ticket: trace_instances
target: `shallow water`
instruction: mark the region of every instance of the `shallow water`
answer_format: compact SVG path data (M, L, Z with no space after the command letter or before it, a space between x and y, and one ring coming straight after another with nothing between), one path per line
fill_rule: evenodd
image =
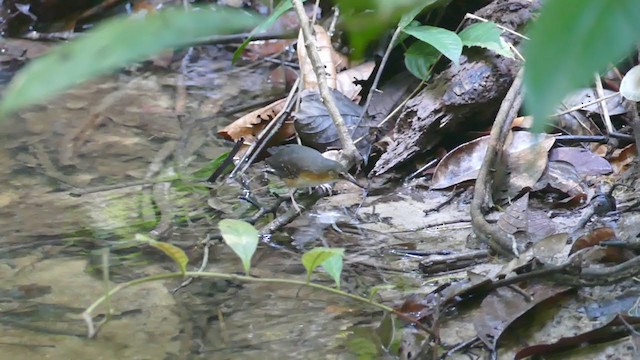
M240 284L206 279L198 280L173 295L169 292L181 283L176 280L146 283L123 290L112 298L114 318L99 330L97 338L89 340L81 312L104 293L101 249L110 248L108 287L139 277L175 271L174 263L156 250L131 242L135 233L146 233L157 224L159 215L154 203L162 186L131 186L74 197L68 191L108 184L118 184L178 173L190 173L228 149L213 133L239 115L218 116L241 106L285 95L283 89L268 83L268 64L233 69L227 52L210 49L202 50L197 61L190 64L184 82L187 86L185 117L175 116L177 72L161 69L128 71L77 87L45 104L22 111L0 125L0 279L0 340L1 358L188 359L354 358L347 336L355 322L365 327L380 320L381 313L338 297L306 289L260 284ZM162 239L180 246L191 258L189 270L198 269L203 250L196 245L213 229L217 218L208 208L206 195L177 191L167 186L174 225ZM305 278L297 252L260 247L253 264L253 276ZM343 287L365 295L371 286L385 282L375 270L346 266ZM238 272L241 268L238 260L223 244L212 245L207 271ZM356 243L353 236L334 234L332 245L365 248L366 242ZM291 227L289 232L301 238L300 229L310 229L308 218ZM233 207L249 207L230 195ZM312 241L323 233L324 226L312 231ZM330 285L328 278L320 276L316 280ZM93 315L105 314L104 306ZM290 243L285 233L279 237Z

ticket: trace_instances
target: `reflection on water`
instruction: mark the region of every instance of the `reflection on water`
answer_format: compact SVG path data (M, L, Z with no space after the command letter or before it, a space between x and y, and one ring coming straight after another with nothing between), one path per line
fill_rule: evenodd
M189 192L190 187L132 186L73 197L68 194L69 190L148 179L179 173L189 173L225 151L225 145L211 134L231 120L214 116L232 108L281 95L283 89L275 89L266 81L269 70L264 67L230 68L228 53L221 56L209 48L189 67L185 79L188 93L185 116L175 116L177 73L160 71L116 75L86 84L42 105L22 111L1 124L0 171L0 274L1 280L0 347L4 358L19 359L46 357L54 359L85 358L108 359L190 359L351 358L345 347L345 330L356 321L375 322L377 317L340 298L310 290L261 284L237 284L224 281L199 280L171 296L179 281L154 282L128 288L112 298L112 321L102 328L97 339L88 340L80 312L104 293L99 248L110 247L110 284L175 270L173 263L155 250L141 247L130 241L136 232L147 232L158 225L159 207L173 210L167 240L182 247L191 256L191 269L197 268L202 254L196 245L215 224L216 219L207 206L207 196ZM298 254L265 248L259 249L252 274L258 276L305 278ZM221 243L211 248L208 271L233 272L240 270L239 261ZM346 282L356 293L358 284ZM168 197L159 196L157 191L165 191ZM159 199L171 200L163 205ZM96 313L104 315L104 307Z

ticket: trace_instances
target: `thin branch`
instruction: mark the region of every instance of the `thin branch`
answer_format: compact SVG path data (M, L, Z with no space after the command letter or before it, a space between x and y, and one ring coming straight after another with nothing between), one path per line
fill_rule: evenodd
M352 165L361 161L361 156L356 148L338 108L327 84L326 77L326 72L319 56L316 43L304 8L300 0L292 0L292 3L300 22L303 37L308 55L318 82L319 91L322 99L336 127L343 149L343 155L348 165Z

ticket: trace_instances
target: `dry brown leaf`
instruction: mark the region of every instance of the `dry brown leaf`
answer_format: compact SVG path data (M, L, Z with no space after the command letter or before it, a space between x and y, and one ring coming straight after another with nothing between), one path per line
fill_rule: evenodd
M636 158L637 154L636 145L634 144L630 144L624 148L616 150L612 155L609 161L613 169L615 174L619 173L629 164Z
M327 85L331 88L336 89L336 78L337 74L336 70L336 66L333 61L333 49L330 36L327 33L321 26L315 24L314 28L315 34L314 38L321 62L323 64L326 74ZM305 43L301 30L298 37L298 44L301 44L297 48L300 67L303 80L303 89L318 89L317 79L316 78L313 67L307 55L306 47L301 45Z
M583 205L591 199L592 191L582 179L573 165L567 162L561 161L549 161L546 171L536 184L533 186L532 190L537 191L545 189L554 189L568 196L569 200L563 203L558 207L566 207L572 205Z
M361 92L362 87L353 83L357 80L361 80L364 81L370 77L375 67L375 62L371 61L369 62L363 63L350 69L343 71L337 74L337 89L347 97L353 101L358 102L357 95Z
M580 176L603 175L610 174L613 170L610 163L608 161L586 149L574 147L553 148L549 154L549 161L564 161L573 165Z
M553 136L545 134L534 134L523 130L509 134L506 159L511 175L509 179L509 187L508 194L517 193L523 188L532 186L539 179L547 163L547 153L555 141ZM438 165L434 173L432 189L441 189L467 181L475 179L486 154L489 137L486 136L466 143L459 146L446 155Z
M251 143L264 127L283 109L286 99L281 99L243 116L217 132L218 135L228 140L236 141L243 137L245 138L245 142ZM294 135L295 131L292 123L286 122L270 143L278 143Z

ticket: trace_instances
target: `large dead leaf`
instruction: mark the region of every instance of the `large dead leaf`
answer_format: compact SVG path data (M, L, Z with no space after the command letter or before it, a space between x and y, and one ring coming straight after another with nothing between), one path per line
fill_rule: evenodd
M480 339L492 350L495 350L498 342L501 336L508 327L516 320L543 302L550 301L557 298L572 288L565 286L552 286L545 284L535 284L527 288L517 292L510 288L503 287L497 289L483 300L481 307L481 314L475 317L474 322L474 326ZM528 293L531 300L527 301L523 296L522 292Z
M632 163L637 156L637 150L635 144L630 144L624 148L616 150L612 155L610 159L611 164L615 174L619 173L628 165Z
M586 332L573 336L563 337L554 343L533 345L522 349L515 354L514 359L518 360L530 357L535 358L547 358L553 355L568 351L569 350L582 348L586 345L602 344L620 339L630 335L637 334L637 330L640 323L640 318L636 317L621 315L617 315L614 319L602 326Z
M336 87L336 78L337 74L333 54L333 49L330 36L327 33L321 26L315 24L314 29L315 32L314 37L318 53L326 74L327 85L334 90ZM317 79L312 65L307 53L303 36L301 30L298 37L298 44L301 44L297 48L300 67L303 80L303 89L318 89Z
M245 142L250 143L254 141L256 137L264 128L283 108L286 99L281 99L243 116L217 132L218 135L230 141L236 141L243 137L245 138ZM281 129L271 141L274 143L279 143L283 140L293 136L295 132L293 125L289 122L285 122Z
M310 90L306 90L302 92L300 110L294 114L296 119L295 123L295 127L303 143L322 151L332 148L341 148L341 143L338 136L337 130L328 112L317 91ZM371 144L368 137L370 126L369 121L365 118L361 120L362 108L353 102L337 90L333 90L332 93L337 106L343 118L351 136L354 140L364 136L366 138L356 144L357 148L365 158L368 156Z
M532 186L539 179L547 164L547 153L556 140L553 136L545 134L535 134L525 131L511 132L508 138L505 158L510 175L508 180L509 186L506 192L510 195L519 192L524 188ZM446 155L438 165L434 173L432 189L443 189L467 181L475 179L486 154L489 136L485 136L459 146Z
M601 175L605 175L610 174L613 170L610 163L608 161L586 149L573 147L565 147L561 148L555 148L550 151L549 156L549 161L563 161L572 164L580 176Z
M375 62L372 61L366 62L341 72L337 74L337 89L348 98L357 103L357 96L360 92L362 88L361 86L354 83L356 81L364 81L369 78L375 67Z
M583 205L590 201L593 192L582 179L573 165L564 161L549 161L547 168L543 175L533 187L532 190L536 191L541 190L554 190L568 196L568 199L564 199L558 206L563 208L570 207L575 207Z

